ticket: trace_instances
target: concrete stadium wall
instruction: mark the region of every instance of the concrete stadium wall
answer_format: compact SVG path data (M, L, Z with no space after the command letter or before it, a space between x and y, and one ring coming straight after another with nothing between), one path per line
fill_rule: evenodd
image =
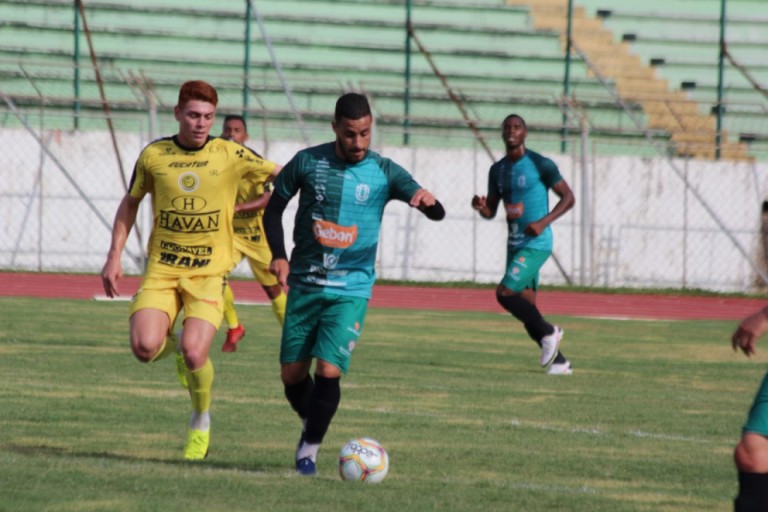
M601 157L596 147L584 161L578 154L552 155L577 196L577 207L554 224L555 254L542 271L543 284L579 284L614 287L700 288L721 291L752 291L761 285L764 260L762 245L762 205L768 191L768 165L686 161L661 158ZM110 242L110 229L115 210L124 192L119 165L107 132L79 133L49 132L41 138L24 129L0 129L0 258L0 270L99 272ZM440 150L397 147L373 148L411 170L421 184L435 193L449 212L444 222L434 224L403 204L391 204L385 213L377 264L378 277L419 281L498 281L504 269L506 225L500 216L491 221L479 218L469 205L473 194L485 194L489 156L482 150ZM127 274L140 274L142 269L141 257L151 225L150 202L144 201L138 223L144 239L131 238L123 262ZM117 134L124 178L128 182L135 159L147 141L137 134ZM267 149L268 158L285 164L301 146L295 142L274 142ZM291 233L295 200L285 215L286 234ZM234 272L241 277L250 273L243 264ZM529 148L536 150L536 134L530 134ZM501 156L501 143L493 142L497 156Z

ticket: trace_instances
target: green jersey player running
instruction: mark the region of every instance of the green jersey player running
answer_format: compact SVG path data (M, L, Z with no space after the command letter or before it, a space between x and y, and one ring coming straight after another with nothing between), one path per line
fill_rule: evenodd
M296 454L296 469L300 475L315 475L317 452L340 402L340 378L348 369L351 355L360 337L375 276L374 266L383 211L388 201L394 199L402 201L419 210L432 220L441 220L445 214L444 208L429 191L421 187L404 168L370 150L372 116L367 97L350 92L338 98L332 127L336 135L335 141L301 151L286 165L277 179L263 219L266 235L273 257L270 268L282 286L290 286L280 350L281 378L287 400L304 423ZM299 201L294 227L294 247L289 265L284 244L282 215L290 199L298 193ZM309 374L313 358L316 362L313 377Z
M513 113L505 118L502 124L502 139L505 145L506 155L490 167L487 196L473 196L472 206L483 218L492 219L502 201L508 228L507 255L506 271L496 291L496 297L499 304L521 322L531 339L541 347L541 366L547 368L547 373L557 375L568 375L573 372L570 363L559 350L563 330L558 326L552 325L545 320L536 306L536 298L539 282L539 270L552 253L553 239L550 224L571 209L575 202L574 195L553 161L526 148L527 127L523 118ZM551 188L560 200L549 210L548 195Z

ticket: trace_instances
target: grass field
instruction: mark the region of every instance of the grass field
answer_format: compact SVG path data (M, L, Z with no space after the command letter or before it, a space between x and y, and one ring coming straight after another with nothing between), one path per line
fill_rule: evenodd
M171 359L148 365L137 363L127 347L127 303L39 299L0 298L1 431L0 436L0 511L431 511L728 511L737 486L731 454L753 396L766 367L765 349L752 361L731 352L728 340L734 322L706 321L626 321L552 317L566 329L563 350L574 361L574 376L548 377L538 367L538 351L517 323L502 314L371 309L349 375L342 380L342 402L319 455L319 478L299 478L292 473L293 453L300 425L284 398L277 363L279 329L268 307L246 306L238 308L249 333L236 354L221 354L222 329L211 354L216 368L211 455L203 464L180 461L189 409L187 393L177 385ZM388 448L391 460L390 474L382 484L370 486L341 482L334 462L341 444L359 434L377 438Z

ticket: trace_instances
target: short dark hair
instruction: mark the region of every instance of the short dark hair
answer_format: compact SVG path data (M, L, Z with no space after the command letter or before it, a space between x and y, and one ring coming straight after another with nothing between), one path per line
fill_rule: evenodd
M342 118L353 120L361 119L361 118L372 115L369 103L365 95L351 92L343 95L337 100L335 110L334 118L336 122L340 122Z
M235 120L242 122L244 128L247 133L247 124L245 118L241 115L234 114L230 114L225 116L223 123L226 124L228 121Z
M527 125L523 117L518 114L513 113L506 116L502 122L500 127L503 127L509 119L515 118L519 120L520 120L523 126L527 131Z

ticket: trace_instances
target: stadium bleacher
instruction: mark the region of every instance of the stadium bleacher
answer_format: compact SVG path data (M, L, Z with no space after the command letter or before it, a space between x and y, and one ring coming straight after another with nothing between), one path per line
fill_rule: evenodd
M221 93L222 111L243 111L243 73L247 71L249 91L248 115L267 117L273 137L297 138L295 116L256 21L252 16L250 60L244 64L244 8L241 2L214 4L200 1L138 0L128 3L94 0L86 2L86 15L106 94L114 111L121 114L117 127L133 130L143 122L149 95L160 111L172 108L180 81L196 77L212 81ZM562 0L513 1L489 0L414 0L412 16L415 33L454 92L462 98L474 124L489 138L497 137L498 121L513 109L526 117L533 128L549 136L550 147L558 146L563 116L562 104L563 78ZM326 127L328 112L339 93L352 87L370 93L382 132L392 144L401 140L404 109L406 11L403 1L340 0L270 0L256 4L299 114L308 126ZM710 129L713 81L707 75L705 56L711 47L711 20L703 7L695 12L696 22L677 15L681 23L706 27L707 39L695 52L675 54L669 49L664 66L650 67L649 60L660 54L653 41L670 41L674 32L654 32L652 23L641 23L637 5L613 11L609 17L598 17L601 1L576 1L586 31L598 26L612 30L607 37L626 54L612 65L625 67L625 76L599 75L577 56L570 66L569 98L576 113L587 116L592 136L613 142L622 151L648 152L650 147L622 144L628 140L643 141L646 135L675 140L669 116L657 120L656 105L626 91L621 106L614 95L636 79L642 89L657 87L666 94L660 103L682 105L672 114ZM0 73L2 92L14 98L31 121L36 118L42 97L48 109L46 123L72 128L72 109L76 99L82 117L79 127L87 130L91 116L96 120L102 106L85 36L79 38L79 81L75 87L73 63L75 9L71 0L0 0ZM426 59L412 44L410 92L411 142L429 145L472 143L464 120ZM754 93L731 69L727 100L735 103L725 121L735 158L748 157L734 139L741 132L768 134L765 124L751 109ZM749 63L758 48L750 40L732 49ZM560 7L559 24L546 25L542 12ZM636 27L636 41L628 44L620 39L630 26ZM679 81L697 81L694 91L680 91ZM767 37L750 26L748 38ZM661 2L647 2L648 13L662 6ZM711 152L690 152L688 156L711 157ZM6 126L16 121L7 114L0 118ZM749 67L762 77L765 70L758 65Z

